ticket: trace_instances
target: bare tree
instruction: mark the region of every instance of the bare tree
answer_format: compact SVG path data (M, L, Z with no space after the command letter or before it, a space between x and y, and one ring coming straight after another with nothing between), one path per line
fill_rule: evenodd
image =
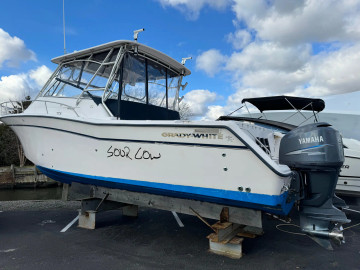
M19 166L22 167L25 165L26 161L27 160L22 146L20 141L16 135L16 141L18 153L19 161Z
M0 166L11 166L9 165L18 163L17 149L16 140L16 136L12 130L7 126L4 124L0 124Z
M17 152L18 156L19 166L22 167L25 165L27 159L26 159L24 151L20 141L14 132L10 132L6 133L6 129L1 131L5 132L4 133L4 137L5 136L11 140L14 147L13 148L10 144L9 147L2 149L5 151L9 151ZM8 101L9 107L5 110L7 114L8 113L13 114L22 113L24 109L28 107L29 106L31 102L30 100L30 96L26 96L23 101ZM10 163L9 165L13 164L13 160L6 158L1 162L6 163ZM3 155L7 156L6 152Z
M190 105L187 103L183 101L179 104L179 109L180 119L184 120L188 120L193 116Z

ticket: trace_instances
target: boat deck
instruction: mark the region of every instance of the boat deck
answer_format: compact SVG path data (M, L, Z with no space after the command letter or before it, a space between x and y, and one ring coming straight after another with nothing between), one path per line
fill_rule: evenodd
M212 232L197 217L178 214L185 227L181 228L170 212L145 208L141 208L137 219L122 216L120 211L111 211L99 213L97 217L97 230L88 230L79 228L74 225L63 233L59 232L77 215L77 210L81 206L76 202L48 201L15 201L13 202L0 202L0 269L89 269L235 269L359 269L360 261L360 226L345 231L346 243L332 251L327 251L320 247L308 237L288 234L279 231L275 227L280 221L264 218L265 235L254 239L245 239L243 245L244 257L238 260L231 259L209 253L207 235ZM352 224L360 223L360 214L347 212L348 217L353 220ZM353 209L360 210L360 206L354 206Z

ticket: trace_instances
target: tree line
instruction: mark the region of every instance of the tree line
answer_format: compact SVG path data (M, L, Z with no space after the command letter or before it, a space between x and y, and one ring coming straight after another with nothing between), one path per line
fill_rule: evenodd
M9 166L13 164L22 167L25 165L32 165L32 163L26 159L21 143L16 134L12 131L10 127L0 122L0 166ZM24 110L30 105L31 101L29 95L21 102L12 102L13 111L9 113L20 113Z
M0 166L9 166L13 164L18 166L31 165L31 162L26 160L25 155L24 157L23 149L19 140L14 132L7 126L3 124L0 124Z

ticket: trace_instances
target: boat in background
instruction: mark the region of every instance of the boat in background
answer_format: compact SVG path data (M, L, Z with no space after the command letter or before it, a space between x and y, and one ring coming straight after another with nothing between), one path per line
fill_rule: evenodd
M24 111L23 102L19 101L6 101L0 103L0 118L2 115L15 114L20 113Z
M343 138L344 152L345 158L344 163L341 168L338 181L336 188L336 193L343 195L347 195L351 196L360 197L360 141L353 139Z
M292 130L302 125L325 120L333 125L342 133L352 136L360 136L360 132L356 132L360 129L360 115L332 113L323 113L322 110L318 111L303 111L298 111L295 107L289 106L286 111L281 111L275 100L282 100L287 103L296 100L304 100L304 106L311 106L311 99L299 97L292 97L280 96L278 97L268 97L242 100L245 106L247 101L248 102L255 106L261 113L256 113L248 111L248 115L243 116L248 119L249 114L251 118L256 118L263 122L274 123L278 123L278 125L282 125L283 130ZM360 197L360 141L353 138L344 138L343 136L344 154L345 158L339 174L338 182L336 188L336 193L340 195L346 195ZM266 103L267 107L262 107L262 102Z
M329 123L338 130L339 130L344 138L349 138L354 139L360 141L360 114L352 113L329 112L325 110L320 113L316 115L319 122L327 122ZM293 125L297 126L302 125L313 123L314 121L313 113L308 111L302 111L302 114L294 114L294 110L290 111L267 111L263 114L259 112L251 112L252 117L257 118L261 117L263 119L266 114L266 119L280 122L284 122ZM246 112L245 115L249 115Z
M185 86L181 80L191 72L185 66L157 50L133 41L120 40L57 57L52 60L58 67L31 104L23 113L4 115L0 119L14 130L23 145L26 156L45 174L51 178L66 183L77 183L207 202L228 206L255 209L280 215L287 215L296 201L300 203L300 225L303 231L326 246L330 238L340 243L343 239L342 224L350 222L344 213L333 205L334 189L338 179L338 174L344 160L342 143L339 132L326 123L309 124L289 131L262 124L260 120L241 121L229 118L218 121L193 121L181 120L179 114L180 92ZM315 108L324 106L323 100L314 100L312 104ZM301 101L295 108L303 108Z

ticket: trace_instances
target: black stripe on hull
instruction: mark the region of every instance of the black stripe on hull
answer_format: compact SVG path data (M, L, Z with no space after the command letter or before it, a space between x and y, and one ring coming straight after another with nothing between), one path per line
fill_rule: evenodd
M139 127L172 127L195 128L210 128L215 129L213 128L225 129L227 130L240 141L245 145L243 146L237 146L245 149L249 149L254 154L272 171L279 176L284 177L289 177L293 173L282 173L277 170L271 165L255 150L242 138L236 133L232 129L225 125L213 125L209 126L203 125L199 125L173 124L128 124L118 123L114 124L108 123L95 123L78 120L74 119L54 117L55 116L49 116L29 115L19 114L17 115L7 116L0 118L1 119L16 117L32 117L36 118L55 119L59 120L66 121L81 123L94 126L116 126ZM11 126L17 126L15 125L8 125ZM232 148L234 146L229 146ZM70 132L72 131L67 131Z

